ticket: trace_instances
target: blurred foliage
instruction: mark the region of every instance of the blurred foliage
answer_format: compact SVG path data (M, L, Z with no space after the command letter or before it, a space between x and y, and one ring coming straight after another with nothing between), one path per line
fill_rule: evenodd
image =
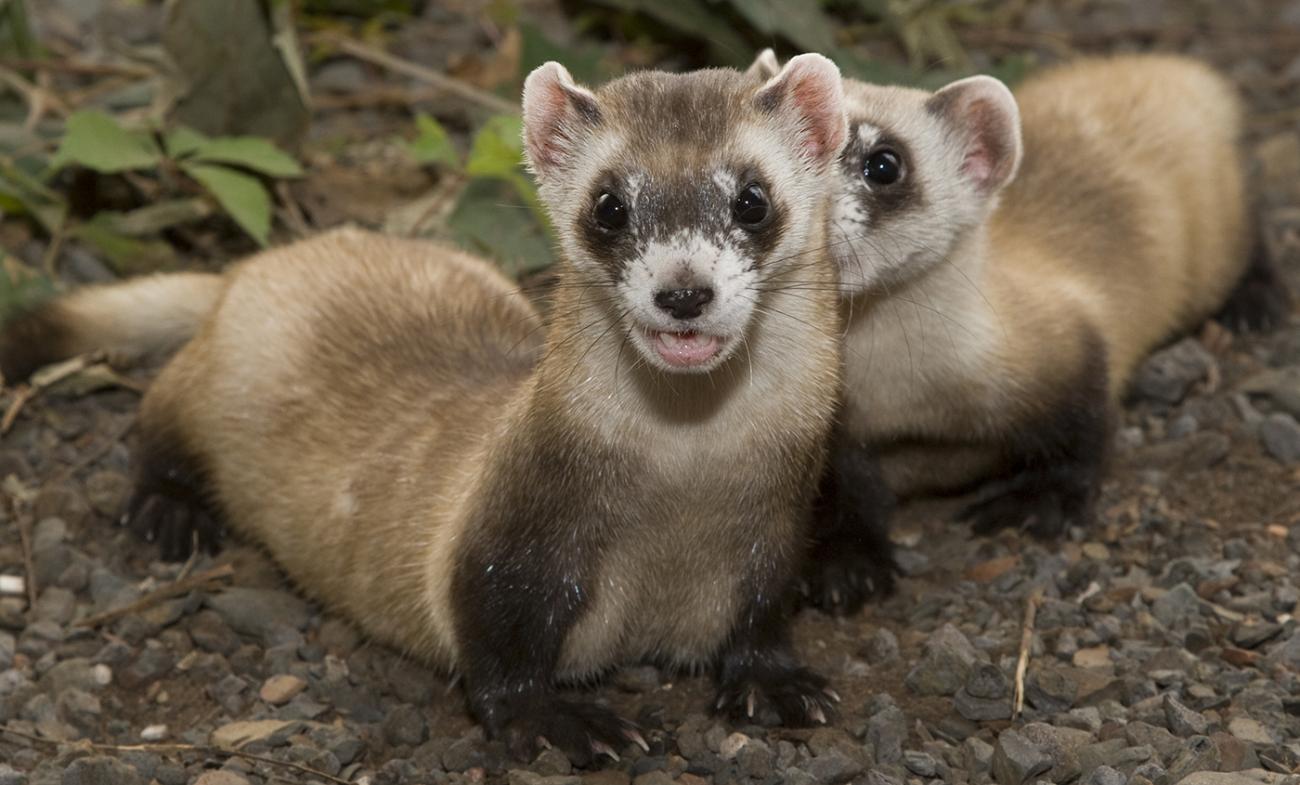
M32 33L25 0L0 0L0 52L22 57L33 57L38 51L38 45Z

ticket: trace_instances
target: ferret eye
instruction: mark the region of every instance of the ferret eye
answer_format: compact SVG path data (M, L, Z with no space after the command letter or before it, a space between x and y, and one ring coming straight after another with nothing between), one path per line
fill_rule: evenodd
M866 157L863 168L863 175L869 182L879 185L890 185L896 183L902 176L902 161L900 156L891 149L880 149L871 153Z
M737 196L733 204L733 213L736 220L746 228L751 229L759 228L764 225L771 212L768 199L762 187L756 183L750 183Z
M594 218L601 227L607 230L616 231L625 227L628 222L628 209L619 197L608 191L602 191L595 202L594 209Z

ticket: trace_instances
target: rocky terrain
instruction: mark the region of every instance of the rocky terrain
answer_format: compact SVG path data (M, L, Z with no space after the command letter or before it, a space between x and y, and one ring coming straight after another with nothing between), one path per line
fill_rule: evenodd
M1236 336L1214 323L1158 353L1142 368L1120 425L1097 524L1057 544L1040 544L1010 532L981 540L951 521L952 501L927 502L904 509L895 535L905 576L896 595L844 621L804 611L795 626L798 648L843 697L841 716L828 727L805 731L729 725L706 713L712 691L707 677L640 666L615 673L594 691L643 728L650 752L629 745L596 771L577 771L554 749L529 762L512 761L473 724L456 683L361 637L348 624L300 598L257 550L237 541L187 565L156 562L154 550L114 525L127 493L136 393L126 389L41 395L25 404L0 450L0 785L261 785L269 782L398 784L504 782L514 785L699 785L703 783L1082 783L1086 785L1300 785L1300 319L1266 336ZM1300 3L1226 3L1209 22L1164 25L1142 10L1171 3L1066 2L972 46L1029 46L1051 30L1069 30L1083 51L1161 46L1204 54L1237 78L1251 101L1250 143L1261 193L1260 220L1268 250L1300 293Z

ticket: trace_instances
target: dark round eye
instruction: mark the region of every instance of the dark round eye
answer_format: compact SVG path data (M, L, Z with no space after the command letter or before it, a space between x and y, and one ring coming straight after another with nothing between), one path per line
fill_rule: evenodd
M628 209L620 198L611 192L603 191L597 198L594 208L594 216L597 223L606 230L615 231L624 228L628 221Z
M770 213L770 205L762 187L756 183L751 183L743 188L736 197L733 206L733 213L736 220L747 228L756 228L764 224Z
M902 161L899 155L890 149L880 149L869 154L864 161L863 175L869 182L880 185L892 185L900 179L902 172Z

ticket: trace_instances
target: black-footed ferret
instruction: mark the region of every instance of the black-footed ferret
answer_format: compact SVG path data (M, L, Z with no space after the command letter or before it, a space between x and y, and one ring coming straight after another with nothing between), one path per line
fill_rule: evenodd
M826 722L836 698L824 679L795 660L782 601L805 552L808 520L838 394L840 325L826 238L830 177L847 134L839 72L829 60L810 54L793 60L769 81L727 70L633 74L593 92L574 83L565 68L550 62L528 76L523 101L525 146L563 249L552 320L543 339L539 316L490 264L440 246L346 230L266 252L217 275L164 275L75 292L8 326L0 340L0 365L11 380L47 361L96 348L137 355L185 343L156 379L141 405L141 476L130 514L159 535L188 543L194 501L207 498L230 527L264 545L302 589L350 617L373 637L463 674L471 709L489 733L526 755L549 741L580 761L641 737L611 710L564 696L556 686L640 657L717 667L718 709L744 718L767 706L791 724ZM790 277L823 282L814 293L783 287Z
M831 461L842 488L878 487L882 478L869 453L878 453L884 481L899 496L960 490L995 480L963 514L981 532L1012 525L1049 537L1090 519L1109 441L1111 415L1137 364L1150 350L1219 311L1233 327L1263 327L1284 317L1289 301L1284 287L1261 253L1253 258L1239 98L1226 80L1198 62L1173 56L1128 56L1086 60L1042 72L1012 92L990 76L960 80L934 93L846 81L851 137L842 159L832 238L846 296L845 406ZM867 578L888 581L888 546L877 509L843 497L825 501L844 536L831 536L813 560L832 565L832 575L815 596L823 606L856 608ZM777 63L769 50L750 69L771 74Z

